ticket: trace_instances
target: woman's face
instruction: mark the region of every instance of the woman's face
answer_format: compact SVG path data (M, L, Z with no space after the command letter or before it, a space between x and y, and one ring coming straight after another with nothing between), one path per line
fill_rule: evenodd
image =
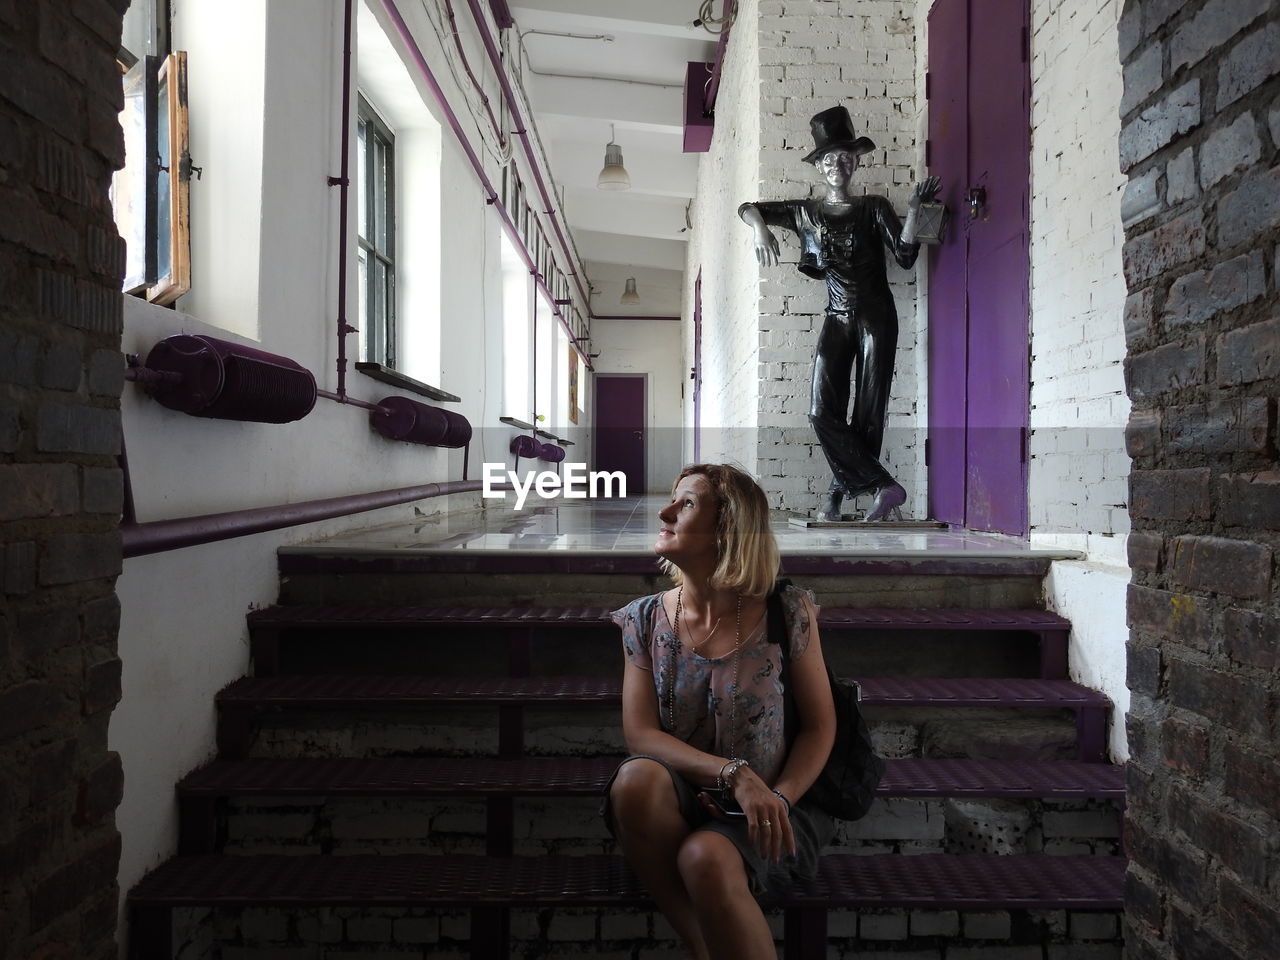
M683 569L698 561L714 563L717 558L716 530L717 508L712 484L701 473L684 477L676 487L670 503L659 512L660 526L654 552Z
M844 187L851 181L853 172L858 166L859 158L857 153L843 148L836 148L828 151L815 161L815 166L825 182L834 187Z

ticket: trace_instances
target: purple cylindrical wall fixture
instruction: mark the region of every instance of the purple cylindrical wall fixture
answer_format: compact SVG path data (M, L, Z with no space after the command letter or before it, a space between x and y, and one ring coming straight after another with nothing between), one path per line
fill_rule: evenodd
M563 447L553 442L547 442L539 445L538 457L543 460L548 462L557 463L562 462L565 458L566 452Z
M424 484L369 493L216 514L143 523L121 524L124 557L128 558L229 539L440 496L481 490L482 480Z
M456 448L465 446L471 440L472 428L466 418L457 413L417 402L401 396L391 396L379 401L379 410L371 415L371 424L376 431L386 438L429 445Z
M195 416L255 422L284 423L302 419L313 409L317 395L314 375L293 360L240 344L210 337L184 334L165 338L153 347L145 362L146 369L178 376L147 383L146 388L161 405Z
M510 452L520 459L533 459L539 456L541 446L533 436L526 434L521 434L512 438L510 445Z

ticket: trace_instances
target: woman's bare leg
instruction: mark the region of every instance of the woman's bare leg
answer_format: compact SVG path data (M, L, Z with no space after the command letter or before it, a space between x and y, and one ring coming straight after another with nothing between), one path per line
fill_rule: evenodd
M736 846L722 834L705 831L690 834L681 846L677 862L680 874L692 900L711 960L777 960L771 931L758 904L751 894L744 862Z
M628 861L695 960L710 960L697 917L677 866L677 858L682 845L690 833L690 827L679 811L675 787L666 768L652 759L636 758L625 763L618 771L610 790L611 806L616 836Z

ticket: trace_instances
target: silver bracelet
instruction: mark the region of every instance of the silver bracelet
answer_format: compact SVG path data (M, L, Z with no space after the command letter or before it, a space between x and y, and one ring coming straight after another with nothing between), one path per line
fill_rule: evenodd
M791 803L779 790L773 790L774 795L784 803L786 809L785 811L788 817L791 809Z
M722 766L718 780L718 785L719 789L732 788L733 785L732 781L740 769L750 766L745 759L737 758L731 758L727 763Z

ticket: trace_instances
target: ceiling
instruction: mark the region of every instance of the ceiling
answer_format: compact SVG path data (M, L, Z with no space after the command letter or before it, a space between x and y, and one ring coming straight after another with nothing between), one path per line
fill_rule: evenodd
M539 134L548 154L552 176L563 195L566 219L593 286L592 307L596 315L678 315L686 241L686 209L695 192L700 154L683 154L683 85L688 61L714 59L717 37L693 23L698 14L699 0L512 0L509 4L525 56L527 89ZM633 186L627 191L601 191L595 186L612 129ZM642 303L627 307L618 302L626 277L635 276Z

